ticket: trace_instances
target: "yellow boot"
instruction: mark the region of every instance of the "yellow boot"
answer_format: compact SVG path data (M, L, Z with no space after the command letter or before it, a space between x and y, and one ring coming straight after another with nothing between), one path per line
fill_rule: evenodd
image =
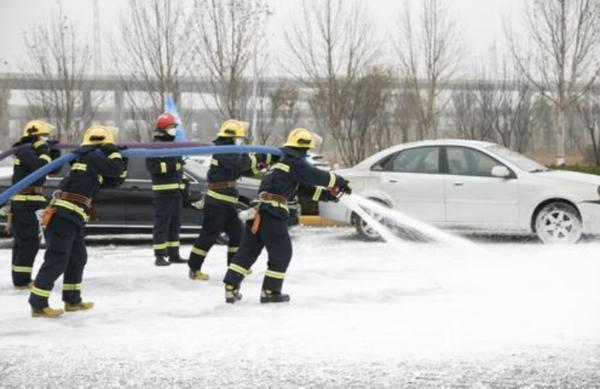
M190 268L189 274L189 278L193 280L205 281L209 280L209 275L201 272L202 271L195 271L191 269Z
M26 285L22 286L15 286L15 289L20 290L31 290L33 286L33 282L31 282Z
M95 306L93 302L81 302L77 304L73 304L65 302L65 308L66 312L84 311L87 310L91 309Z
M54 309L50 307L38 308L36 308L32 307L32 317L37 318L56 318L62 315L65 312L61 309Z

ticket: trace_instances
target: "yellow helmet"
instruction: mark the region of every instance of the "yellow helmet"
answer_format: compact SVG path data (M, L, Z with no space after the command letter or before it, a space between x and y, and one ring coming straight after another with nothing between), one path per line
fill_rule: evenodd
M37 136L50 135L53 129L53 126L46 122L42 120L32 120L27 123L24 128L23 133L23 137L32 136Z
M88 129L87 129L84 135L82 146L88 145L107 144L114 144L114 137L113 133L109 127L101 125L93 125Z
M301 148L312 149L316 147L316 138L314 133L309 130L302 128L296 128L290 132L287 141L284 145L286 147L292 147Z
M223 122L217 135L219 137L238 138L242 138L246 137L246 128L249 123L233 119L230 119Z

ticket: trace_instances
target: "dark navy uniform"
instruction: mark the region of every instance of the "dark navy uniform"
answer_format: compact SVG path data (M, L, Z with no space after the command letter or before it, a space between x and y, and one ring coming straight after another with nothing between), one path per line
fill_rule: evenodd
M48 306L48 299L56 281L64 272L62 297L66 304L76 305L81 303L81 286L84 267L87 261L87 255L84 239L84 227L90 216L93 201L100 189L119 186L125 179L127 162L113 144L101 145L86 145L75 151L81 155L72 163L70 174L60 183L60 190L55 194L45 217L48 222L46 226L47 246L44 262L35 280L29 302L34 309L42 309Z
M181 213L183 202L183 192L185 189L185 184L183 180L183 168L184 162L181 157L170 157L166 158L150 158L146 159L146 166L151 176L152 182L154 213L153 245L155 256L158 258L169 256L171 262L179 261L179 250L180 242L179 238L181 222Z
M292 247L287 226L287 220L289 216L287 201L294 198L297 194L303 197L308 197L316 201L333 201L338 199L330 193L328 189L347 187L347 182L343 178L332 173L319 170L305 161L306 150L287 147L282 148L284 155L280 162L274 164L261 183L258 198L255 202L257 206L257 215L254 220L246 223L244 234L240 248L232 260L224 279L226 286L236 290L265 246L268 252L268 269L265 274L263 285L263 293L280 295L284 278L292 256Z
M203 223L202 229L192 248L188 264L192 272L189 276L193 277L194 273L200 270L209 251L223 231L229 237L227 260L228 264L237 251L240 243L243 228L237 213L237 207L239 195L236 186L236 181L242 176L252 176L259 173L261 165L266 165L270 162L271 156L262 154L255 155L241 154L215 154L211 160L211 165L207 174L208 190L205 199ZM218 137L214 144L228 146L235 143L233 138Z
M43 177L12 198L11 205L11 220L14 237L14 244L12 254L12 276L13 284L17 287L24 287L29 285L34 261L39 250L40 240L40 227L36 212L46 207L47 201L42 192L46 177ZM12 147L27 146L18 150L14 157L14 171L11 184L15 184L33 172L50 162L60 154L59 150L51 149L49 145L42 141L36 141L36 137L24 137Z

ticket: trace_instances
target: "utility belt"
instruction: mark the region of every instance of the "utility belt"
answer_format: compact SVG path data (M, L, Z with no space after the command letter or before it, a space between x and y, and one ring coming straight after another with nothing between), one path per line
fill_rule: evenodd
M42 195L43 193L43 187L41 186L31 186L25 188L18 193L21 195Z
M43 186L31 186L25 188L12 198L12 201L17 202L46 202L46 198L43 195Z
M230 189L230 188L235 189L236 187L236 182L234 181L220 181L222 182L208 183L208 188L209 190L213 190Z
M261 202L273 202L277 203L281 205L286 205L287 207L287 198L281 195L266 192L262 192L258 194L258 200Z
M59 199L68 201L83 206L87 208L92 208L92 199L86 196L74 193L68 192L59 191L54 194L54 199Z
M260 227L262 217L259 208L260 204L268 204L272 206L284 209L285 211L289 213L289 209L287 203L287 198L281 195L265 192L260 192L257 197L258 198L252 202L258 205L251 229L252 234L256 235Z
M92 199L86 196L74 193L59 191L54 193L53 199L45 210L42 221L43 226L47 227L50 222L57 211L57 208L62 208L70 211L80 216L86 222L90 220L92 209Z

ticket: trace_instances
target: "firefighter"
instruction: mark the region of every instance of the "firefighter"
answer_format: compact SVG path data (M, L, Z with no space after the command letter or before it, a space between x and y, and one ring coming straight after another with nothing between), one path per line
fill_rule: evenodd
M311 198L315 201L336 201L339 193L352 193L347 181L338 175L315 168L306 161L307 150L315 147L316 135L308 130L300 128L292 131L282 149L284 155L280 161L273 165L260 184L258 198L254 200L256 213L253 219L246 222L242 242L238 251L232 260L224 279L226 303L234 303L242 298L239 289L242 281L265 246L268 253L268 268L263 281L260 299L261 303L277 303L289 301L289 295L281 293L285 275L292 256L292 247L287 227L287 220L289 216L287 201L297 195Z
M228 237L227 262L229 266L232 256L237 252L243 229L241 221L238 217L237 209L238 201L238 192L236 188L236 181L242 176L252 176L258 174L261 168L269 164L271 159L271 155L261 154L215 154L211 160L211 165L207 173L208 189L205 199L202 229L192 248L188 263L190 280L208 280L209 276L201 271L204 260L222 232L225 232ZM222 123L214 144L218 146L229 146L242 143L246 135L245 128L247 123L231 119Z
M127 160L123 158L115 144L113 135L107 127L96 125L86 131L80 148L74 151L79 156L72 162L69 174L64 178L44 214L43 222L46 229L47 246L44 262L35 279L29 299L33 317L55 318L64 313L63 309L54 309L48 306L48 300L56 280L64 273L62 298L67 312L89 310L95 305L91 302L84 302L81 298L81 287L84 268L87 261L87 254L84 239L84 227L90 216L93 201L100 189L119 186L125 180Z
M187 261L180 258L179 251L180 242L179 237L181 222L181 213L183 201L183 193L186 187L183 178L183 168L184 162L181 157L169 157L165 158L146 158L146 167L151 176L152 180L154 215L153 244L156 266L167 266L173 263L186 263ZM157 118L154 134L154 142L174 142L177 130L177 122L175 117L167 112ZM164 259L168 256L169 260Z
M12 275L13 285L18 289L31 289L32 283L31 275L34 261L40 247L40 234L39 221L36 213L47 206L47 200L43 195L43 186L47 177L43 177L33 184L19 192L11 201L9 219L7 223L7 231L12 230L14 237L14 244L12 254ZM34 120L27 123L24 129L22 138L12 147L27 146L19 149L14 158L14 170L11 184L15 184L33 172L59 156L60 152L48 143L48 139L52 131L52 126L43 120Z

